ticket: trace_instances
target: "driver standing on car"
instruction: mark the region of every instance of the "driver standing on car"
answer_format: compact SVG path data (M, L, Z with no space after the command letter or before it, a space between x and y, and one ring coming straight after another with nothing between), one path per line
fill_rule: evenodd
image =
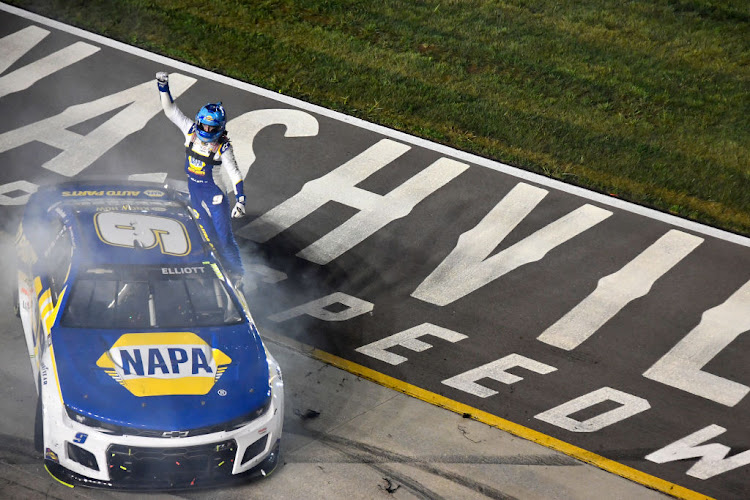
M234 156L233 149L225 131L226 114L221 102L207 104L199 110L194 121L187 117L175 104L169 89L167 72L158 72L156 78L162 106L165 114L184 133L186 153L185 169L188 179L191 206L197 212L199 221L205 227L210 222L214 229L220 251L234 282L239 281L244 273L238 246L232 231L229 208L229 203L225 194L215 182L213 168L220 165L225 169L234 187L236 203L231 214L231 218L240 218L245 216L245 200L242 177Z

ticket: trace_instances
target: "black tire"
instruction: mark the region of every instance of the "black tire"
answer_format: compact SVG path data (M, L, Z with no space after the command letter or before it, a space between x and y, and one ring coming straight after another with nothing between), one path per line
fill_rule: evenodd
M37 399L35 420L34 429L34 446L36 451L40 453L44 453L44 441L43 418L42 404L41 391L41 383L39 389L40 391Z

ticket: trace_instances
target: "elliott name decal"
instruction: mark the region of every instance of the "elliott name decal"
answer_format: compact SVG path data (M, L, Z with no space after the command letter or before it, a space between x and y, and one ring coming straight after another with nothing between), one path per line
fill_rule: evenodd
M161 268L162 274L167 275L172 275L195 274L205 274L205 268L200 266L196 266L194 267L181 267L165 268Z

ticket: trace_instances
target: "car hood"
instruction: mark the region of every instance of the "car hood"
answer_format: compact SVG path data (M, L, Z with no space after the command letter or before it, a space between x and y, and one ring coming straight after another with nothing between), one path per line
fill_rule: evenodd
M59 383L60 394L67 407L86 416L110 424L146 430L185 430L220 424L247 415L263 406L270 395L267 358L255 325L242 324L234 326L163 332L128 332L109 330L67 329L61 328L53 332L53 361Z

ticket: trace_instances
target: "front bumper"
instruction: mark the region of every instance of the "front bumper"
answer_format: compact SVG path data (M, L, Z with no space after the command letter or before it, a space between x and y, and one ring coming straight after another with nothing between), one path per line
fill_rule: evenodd
M98 488L137 491L146 491L196 489L225 485L270 475L278 465L281 441L277 439L263 459L257 465L237 474L232 474L232 468L218 465L225 457L218 454L208 453L204 450L191 450L186 448L169 451L162 449L139 449L127 459L123 458L121 453L116 454L110 465L114 468L119 468L121 463L126 470L119 474L113 474L110 480L98 479L74 472L51 460L45 460L45 467L50 474L63 483Z
M280 376L271 381L272 401L266 413L238 429L184 437L153 437L111 434L83 425L68 417L55 391L43 391L45 402L43 409L45 452L45 465L50 474L62 482L92 487L131 490L158 490L208 487L271 473L278 463L279 447L284 415L284 400L283 383Z

